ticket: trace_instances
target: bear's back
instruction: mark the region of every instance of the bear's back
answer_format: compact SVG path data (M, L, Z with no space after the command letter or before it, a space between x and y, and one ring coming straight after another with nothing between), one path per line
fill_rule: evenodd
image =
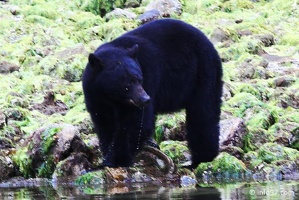
M123 35L122 37L135 37L139 39L143 39L149 41L153 43L159 44L163 43L168 44L172 41L172 43L184 43L196 42L200 42L198 43L209 41L206 37L201 31L194 27L182 21L173 19L159 19L145 24Z

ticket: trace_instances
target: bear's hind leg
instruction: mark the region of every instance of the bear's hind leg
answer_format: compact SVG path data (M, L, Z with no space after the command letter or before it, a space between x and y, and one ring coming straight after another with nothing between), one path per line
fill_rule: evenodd
M220 100L216 100L213 104L213 99L209 100L207 96L203 96L198 94L199 95L192 96L192 100L186 108L186 119L187 135L188 145L191 152L192 158L192 167L195 167L202 162L209 162L213 160L218 154L219 150L219 132ZM204 100L196 97L206 98Z

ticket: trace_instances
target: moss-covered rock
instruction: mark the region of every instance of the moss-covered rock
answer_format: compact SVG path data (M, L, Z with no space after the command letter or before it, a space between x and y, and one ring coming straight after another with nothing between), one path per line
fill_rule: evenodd
M247 169L245 165L242 161L231 155L225 152L221 152L212 162L203 163L199 164L197 168L196 168L194 172L198 177L202 177L205 173L210 172L215 175L220 174L232 174L230 175L236 174L240 174L244 173L248 170Z
M90 172L78 177L75 181L75 184L80 186L87 185L95 185L104 184L106 179L105 172L101 170L98 171Z
M299 159L299 151L291 148L285 147L281 145L274 143L266 143L259 148L258 153L258 157L267 163L270 163L281 160L290 160L294 161Z
M17 149L13 156L13 160L19 168L20 172L26 177L41 177L50 178L56 168L57 164L61 161L65 159L72 153L84 153L89 152L84 142L80 139L78 131L74 126L63 124L56 124L43 128L36 131L27 139L26 146ZM93 159L90 156L89 159Z
M165 141L160 144L161 151L163 152L175 162L173 163L180 165L178 166L190 165L191 154L190 153L187 145L186 142L174 141Z

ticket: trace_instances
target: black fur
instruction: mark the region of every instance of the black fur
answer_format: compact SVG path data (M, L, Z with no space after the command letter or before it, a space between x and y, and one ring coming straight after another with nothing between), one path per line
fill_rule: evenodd
M216 50L206 36L196 28L179 20L167 19L161 19L143 25L98 48L95 53L90 55L88 63L83 76L83 87L86 105L94 124L100 140L100 144L104 157L103 165L112 167L123 166L129 166L135 153L147 142L154 132L156 114L173 112L186 108L187 139L192 155L193 167L202 162L210 161L218 154L219 144L219 123L222 89L222 70L221 61Z

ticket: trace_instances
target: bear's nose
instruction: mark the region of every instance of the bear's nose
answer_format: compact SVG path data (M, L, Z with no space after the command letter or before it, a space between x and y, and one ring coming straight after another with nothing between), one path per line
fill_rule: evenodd
M144 106L145 105L149 103L151 99L150 96L145 93L145 94L142 95L141 102Z

